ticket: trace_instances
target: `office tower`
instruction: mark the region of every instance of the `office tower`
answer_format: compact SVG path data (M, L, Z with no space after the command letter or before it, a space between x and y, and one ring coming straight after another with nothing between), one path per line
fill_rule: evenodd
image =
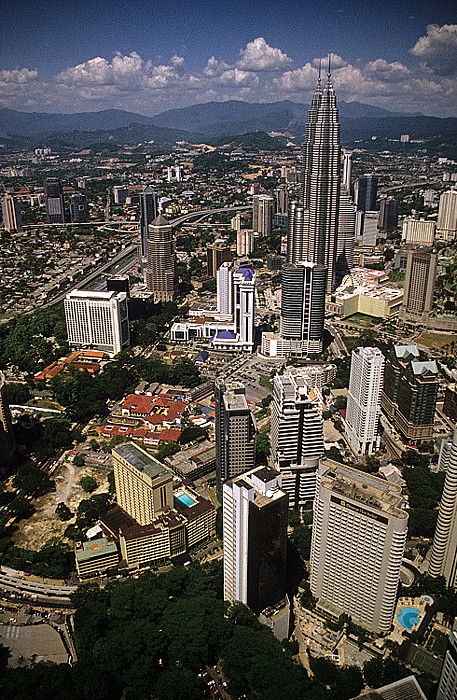
M380 205L379 221L378 226L380 230L388 232L394 231L397 229L398 221L398 209L396 200L392 197L387 197L389 198L381 200Z
M378 226L379 218L379 213L376 211L356 211L356 239L362 246L371 247L376 246L377 239L379 236Z
M72 223L84 222L87 221L89 213L88 205L86 196L83 194L72 194L70 198L70 218Z
M322 402L318 391L310 387L306 378L306 368L287 367L282 376L276 375L274 379L273 400L271 415L271 465L282 473L282 488L289 496L289 507L295 508L312 503L315 493L317 472L319 460L324 455L324 446L322 408Z
M183 168L180 166L168 166L167 169L167 181L170 182L174 181L179 182L181 182L183 178Z
M349 193L351 192L352 164L352 158L353 152L342 148L342 180L341 185L346 188L347 192Z
M22 232L23 230L21 213L18 200L12 194L7 194L3 197L2 204L2 212L4 229L8 232L13 234Z
M274 191L275 208L275 213L287 214L288 208L288 192L286 183L283 180Z
M47 223L65 223L65 217L64 200L62 186L60 180L54 177L46 178L44 188L45 192L46 210L46 219Z
M231 259L231 253L230 246L226 241L218 240L211 244L208 244L206 249L207 255L207 275L211 277L217 278L217 272L223 262L229 262Z
M274 201L273 197L266 195L253 195L253 224L252 226L254 233L258 233L262 237L267 236L271 236L272 230L274 207Z
M113 189L114 203L118 205L124 205L128 196L130 195L130 191L128 187L124 186L114 186Z
M281 489L281 477L279 473L267 467L259 467L223 484L224 600L233 603L238 601L244 603L257 615L267 608L284 598L286 593L286 571L288 500L287 496Z
M250 229L241 229L237 231L237 257L243 257L248 256L252 254L254 250L254 232Z
M453 189L442 193L441 198L440 196L437 224L437 237L446 241L455 241L457 234L457 189Z
M331 291L335 284L335 277L341 172L340 129L336 99L331 79L329 66L328 79L326 85L322 91L320 74L316 91L312 99L308 117L303 155L303 175L300 202L289 209L289 219L288 263L307 261L326 266L328 270L327 281L327 291Z
M106 283L106 288L108 292L112 291L117 292L125 292L129 298L130 294L130 282L128 274L124 275L115 275L107 278Z
M327 270L325 266L309 262L301 262L297 264L285 264L282 269L282 298L280 332L281 338L291 342L291 351L297 354L316 353L322 352L325 308L325 290L327 275Z
M241 267L233 273L233 306L234 312L235 332L239 334L240 341L246 349L253 350L254 344L255 322L255 290L256 276L253 270L248 267Z
M427 700L427 699L414 675L412 675L393 682L369 692L364 692L352 700Z
M216 448L216 474L219 497L222 498L222 485L225 481L241 474L254 468L255 464L255 451L256 429L254 417L247 403L244 386L239 382L228 382L221 376L215 380L215 405L216 421L215 426Z
M118 505L141 525L150 525L156 517L168 508L173 508L173 473L138 445L130 442L119 445L112 450L116 496Z
M80 290L73 290L67 294L64 303L69 348L77 349L94 348L115 356L130 344L129 319L127 301L127 294L122 292L103 292Z
M355 238L356 209L350 197L347 189L343 186L340 193L338 225L336 271L336 280L339 284L345 275L349 273L353 266L353 261Z
M412 217L406 217L403 222L402 229L402 241L407 244L430 246L434 243L436 228L436 222L423 219L416 219Z
M440 469L443 469L443 461L446 460L446 475L439 510L437 523L431 551L429 570L430 576L444 576L447 586L457 589L457 430L454 430L451 441L448 440L444 450L442 449L440 456Z
M233 318L233 277L234 267L232 262L225 262L221 264L217 273L217 313L228 320Z
M356 184L356 202L357 210L365 212L369 211L371 212L376 210L378 178L371 175L367 176L359 177Z
M378 348L361 347L352 352L348 399L347 404L345 427L346 436L353 449L360 454L371 454L377 447L377 435L384 366L384 356Z
M241 229L241 215L239 211L235 216L231 218L230 223L230 227L232 231L237 231L238 233Z
M404 509L405 503L399 486L387 482L383 479L333 461L323 459L319 468L318 488L314 504L313 530L312 534L310 586L312 594L318 599L318 606L337 617L343 613L350 616L355 623L377 634L389 633L394 613L401 566L407 534L408 514Z
M420 354L416 345L395 345L390 351L385 363L383 391L381 397L381 407L407 442L414 444L418 442L432 439L434 431L434 417L439 385L438 372L438 367L435 360L427 361L420 360Z
M448 644L440 677L436 700L454 700L457 696L457 618L455 618L452 629L449 635Z
M437 254L430 248L408 249L403 302L400 312L400 317L405 320L417 323L426 319L433 306L433 300L437 263Z
M142 261L146 262L147 258L148 232L149 223L150 225L158 215L158 202L157 195L152 186L149 185L144 188L140 196L140 253Z
M455 383L447 385L444 398L443 409L443 413L455 423L457 423L457 385ZM457 351L457 342L456 347L455 354Z
M153 293L155 302L166 301L172 301L176 294L178 285L175 248L175 245L172 226L166 218L160 215L149 225L148 232L148 245L147 258L146 281L147 289Z
M14 457L16 446L12 424L11 414L6 395L6 383L4 375L1 371L0 374L0 469L10 465Z

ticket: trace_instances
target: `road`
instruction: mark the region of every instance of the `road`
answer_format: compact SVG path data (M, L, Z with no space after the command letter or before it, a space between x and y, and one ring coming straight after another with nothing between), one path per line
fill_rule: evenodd
M70 602L70 595L76 591L76 586L61 586L35 582L30 580L26 577L18 572L16 574L8 573L3 570L0 573L0 589L15 593L21 596L28 596L45 601L63 605Z

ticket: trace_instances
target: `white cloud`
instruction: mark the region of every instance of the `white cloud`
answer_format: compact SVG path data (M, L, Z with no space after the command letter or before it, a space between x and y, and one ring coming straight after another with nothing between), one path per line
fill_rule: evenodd
M439 26L430 24L427 28L427 35L419 38L415 45L410 51L412 55L418 58L432 71L438 75L451 75L457 73L457 24Z
M210 77L217 77L224 73L232 68L229 64L222 60L217 59L214 55L208 61L203 71L204 75Z
M0 70L0 85L2 86L11 85L9 86L18 85L27 85L38 80L38 73L36 70L32 70L25 68L20 69L6 70Z
M218 78L218 82L223 85L246 86L258 85L260 81L259 77L252 72L239 70L238 67L224 71Z
M286 68L290 66L292 61L281 49L270 46L263 37L258 37L247 44L245 48L241 49L240 54L241 58L237 62L237 67L243 70L250 71L278 71Z

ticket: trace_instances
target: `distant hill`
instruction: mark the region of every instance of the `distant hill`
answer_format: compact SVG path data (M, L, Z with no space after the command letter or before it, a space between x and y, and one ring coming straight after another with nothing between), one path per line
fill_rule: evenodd
M181 140L193 142L216 141L222 144L245 135L245 142L234 144L244 147L275 148L279 141L268 141L267 132L277 132L299 136L303 136L308 112L308 106L287 100L271 103L252 103L233 100L225 102L212 102L179 109L168 110L151 117L120 110L67 114L26 113L8 109L0 109L0 137L8 146L14 144L18 147L48 145L54 146L83 147L99 142L111 141L117 143L134 144L152 140L159 145L169 144ZM412 139L440 137L457 134L457 120L453 118L443 119L418 115L394 113L381 108L356 102L339 102L342 143L347 143L372 137L398 139L401 133L409 133ZM254 136L261 131L263 136Z

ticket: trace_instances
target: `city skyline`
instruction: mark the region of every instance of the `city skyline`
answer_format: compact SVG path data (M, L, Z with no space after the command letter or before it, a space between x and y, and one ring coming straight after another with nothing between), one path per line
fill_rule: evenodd
M70 112L118 108L153 115L167 109L216 100L240 99L249 102L270 102L287 98L307 104L315 86L318 59L331 50L333 57L332 77L340 100L365 102L395 111L418 112L439 116L451 116L455 113L457 29L451 7L445 2L430 4L405 0L400 3L379 2L375 8L363 8L356 2L342 4L329 0L317 9L308 2L291 1L278 8L272 3L215 3L171 2L157 14L153 5L134 0L126 6L117 2L79 3L76 23L73 8L49 1L44 12L27 0L19 0L4 11L3 53L0 63L0 106L29 111Z

